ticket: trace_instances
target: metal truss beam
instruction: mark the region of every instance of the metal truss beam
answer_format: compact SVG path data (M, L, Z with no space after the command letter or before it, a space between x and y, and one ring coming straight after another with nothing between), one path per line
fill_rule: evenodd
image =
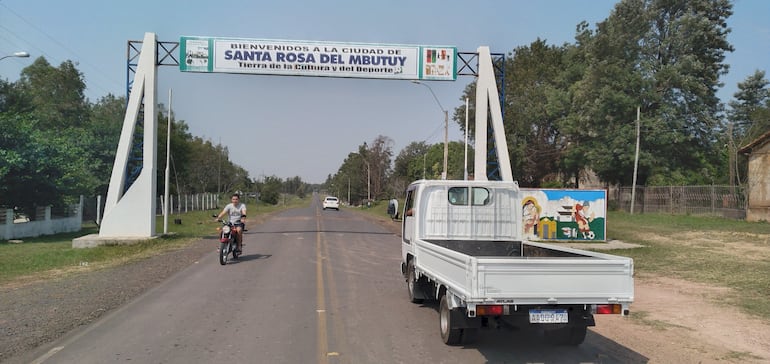
M500 180L502 179L496 145L495 145L493 129L489 124L487 130L487 159L486 172L488 180ZM504 116L505 94L505 54L501 53L490 53L493 64L500 102L502 115ZM479 63L479 54L476 52L458 52L458 75L478 77ZM480 171L474 171L476 174Z

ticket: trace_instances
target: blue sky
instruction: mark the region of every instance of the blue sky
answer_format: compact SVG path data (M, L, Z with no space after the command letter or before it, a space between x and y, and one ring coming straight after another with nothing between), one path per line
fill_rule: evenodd
M593 25L609 16L616 0L410 1L369 2L358 0L339 0L296 2L188 1L121 1L81 0L41 2L26 0L0 0L0 57L18 51L28 51L33 58L8 58L0 62L0 77L14 82L23 68L41 54L54 66L68 59L76 61L87 82L87 96L92 102L109 93L125 95L127 40L141 40L146 32L155 32L160 41L178 41L180 36L201 36L367 43L457 46L459 52L473 52L480 46L489 46L492 52L508 53L516 47L529 44L539 37L554 45L574 41L575 25L584 20ZM319 183L336 171L348 154L382 134L394 140L394 154L413 141L443 142L443 114L427 88L401 80L382 80L183 73L174 67L160 67L158 87L159 99L167 104L169 88L173 90L173 110L177 118L186 121L192 134L229 146L231 160L245 168L253 178L274 175L284 178L298 176L308 182ZM727 103L736 89L736 84L758 69L770 71L770 0L737 0L728 24L732 29L729 39L736 51L726 56L731 72L722 79L726 86L717 94ZM433 81L428 83L446 110L462 105L462 90L473 79L461 75L456 82ZM460 129L450 122L450 140L462 140Z

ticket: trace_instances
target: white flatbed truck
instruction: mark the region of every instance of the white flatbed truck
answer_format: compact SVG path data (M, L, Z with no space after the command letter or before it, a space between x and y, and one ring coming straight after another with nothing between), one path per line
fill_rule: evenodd
M559 345L580 345L584 340L588 326L595 326L593 314L629 315L629 306L634 299L633 262L630 258L523 240L521 194L516 182L484 181L419 180L408 186L402 217L402 256L401 271L407 283L409 298L413 304L435 299L439 301L440 332L444 343L454 346L472 340L477 330L487 327L512 326L520 327L535 326L543 329L546 340Z
M557 344L578 345L584 341L587 327L595 325L594 314L612 314L627 315L634 298L633 262L630 258L529 241L523 238L521 192L513 178L492 58L488 47L478 47L475 106L475 131L490 130L501 181L487 181L487 138L477 135L475 139L475 180L422 180L412 183L408 188L402 215L402 254L401 271L406 281L410 300L415 303L430 299L439 300L440 333L445 344L456 345L469 340L480 328L510 325L542 328L547 340Z

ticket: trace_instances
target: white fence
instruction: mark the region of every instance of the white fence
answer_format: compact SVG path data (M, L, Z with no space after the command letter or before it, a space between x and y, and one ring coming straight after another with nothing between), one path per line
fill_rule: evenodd
M200 194L176 195L170 195L170 214L179 214L194 211L209 210L217 208L219 206L217 194L211 193L198 193ZM98 224L103 216L105 199L101 196L94 196L85 199L83 217L83 222L94 222ZM156 215L164 215L164 201L163 196L158 196L156 203Z
M179 214L191 211L211 210L220 207L218 194L213 193L199 193L201 194L181 195L170 195L169 214ZM165 210L165 204L163 196L159 196L157 206L158 208L157 215L163 215Z
M30 219L15 219L14 209L0 209L0 239L7 240L34 237L70 232L76 232L82 229L82 221L100 223L104 209L104 199L101 195L84 199L81 195L79 203L53 212L51 207L39 207ZM214 193L201 193L185 195L170 195L170 214L179 214L191 211L211 210L221 208L220 196ZM161 195L158 199L156 215L164 215L164 199Z
M76 232L81 230L83 205L83 198L81 195L79 204L71 205L59 214L63 216L52 216L52 210L50 206L38 208L33 219L18 219L14 222L15 215L13 209L0 210L0 232L2 232L4 240L8 240L69 232Z

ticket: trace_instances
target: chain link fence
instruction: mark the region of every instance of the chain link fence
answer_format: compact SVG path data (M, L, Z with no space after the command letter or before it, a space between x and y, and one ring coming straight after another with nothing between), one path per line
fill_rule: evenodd
M636 187L634 206L634 213L661 213L699 215L713 216L736 219L746 219L746 193L745 188L738 186L708 185L710 186L670 186ZM610 187L608 191L608 209L622 210L630 213L633 187Z

